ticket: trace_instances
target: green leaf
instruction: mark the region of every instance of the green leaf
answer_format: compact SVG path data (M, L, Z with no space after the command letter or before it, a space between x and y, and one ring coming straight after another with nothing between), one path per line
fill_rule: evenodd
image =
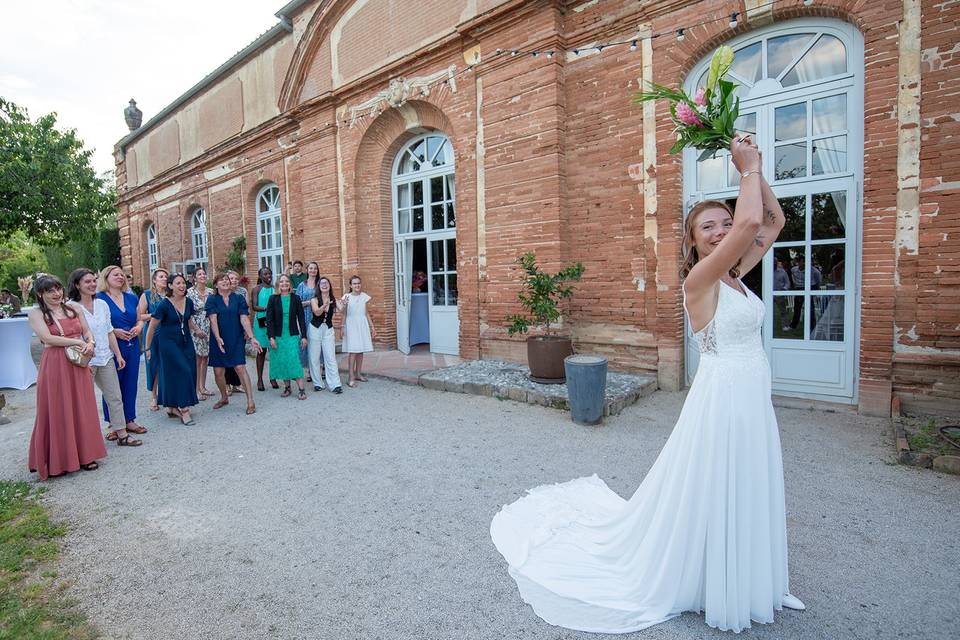
M706 86L707 90L712 90L729 69L733 61L734 53L731 47L724 45L718 48L711 59Z

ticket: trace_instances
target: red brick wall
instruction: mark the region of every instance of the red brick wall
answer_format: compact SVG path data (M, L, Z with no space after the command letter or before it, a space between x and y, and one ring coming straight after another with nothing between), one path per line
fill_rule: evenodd
M248 239L248 275L253 277L257 265L254 201L258 188L269 181L280 185L287 259L315 260L340 292L348 275L358 271L374 301L371 310L383 347L395 344L390 167L401 144L421 130L436 130L450 136L455 151L461 355L523 360L523 337L507 337L505 316L518 310L516 256L533 249L547 270L580 260L588 268L563 323L578 336L578 347L606 354L617 369L661 370L682 354L683 320L678 275L682 211L681 159L666 153L674 138L664 106L657 108L657 166L642 167L642 110L629 102L641 75L641 54L622 47L579 57L491 56L497 47L544 50L631 38L641 22L667 34L686 26L684 43L668 35L652 40L654 81L674 85L715 46L751 28L741 3L722 0L666 3L615 1L589 5L541 0L511 3L460 28L460 36L395 64L388 70L296 109L131 192L121 186L120 228L124 266L145 282L145 220L158 219L162 265L190 257L188 206L201 202L208 210L210 246L216 266L222 265L233 238L242 229ZM865 54L864 164L859 365L860 410L887 413L892 393L949 407L960 403L960 310L959 187L960 154L950 140L957 135L958 1L922 2L921 215L917 255L895 255L896 235L898 32L903 3L867 3L860 0L819 0L810 7L786 0L774 8L775 20L821 15L851 21L863 33ZM463 51L479 45L485 64L458 77L456 93L447 88L407 104L423 128L413 132L396 108L351 126L337 123L336 110L359 104L385 88L392 77L419 77L454 64L463 69ZM318 63L289 91L312 96L330 88L320 77L329 57L322 45L311 47ZM645 220L642 180L645 171L657 179L657 209ZM722 16L741 11L739 28L730 30L725 20L691 29L706 16ZM478 227L477 162L484 171L484 228ZM341 190L346 229L342 256L340 226ZM477 157L477 132L482 125L485 155ZM118 154L118 181L125 177L124 154ZM480 233L485 241L485 268L478 255ZM180 185L176 194L162 195L171 184Z

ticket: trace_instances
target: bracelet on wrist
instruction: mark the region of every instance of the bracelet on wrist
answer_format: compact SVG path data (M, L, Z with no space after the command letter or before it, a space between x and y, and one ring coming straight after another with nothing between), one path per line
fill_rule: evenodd
M755 174L760 175L760 170L748 170L742 173L741 174L741 180L745 179L751 175Z

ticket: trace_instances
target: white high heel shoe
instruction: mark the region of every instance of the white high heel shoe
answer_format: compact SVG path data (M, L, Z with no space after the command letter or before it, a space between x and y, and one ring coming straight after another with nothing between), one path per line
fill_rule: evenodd
M806 607L802 601L796 597L790 594L785 594L782 599L782 606L789 609L801 611L805 610Z

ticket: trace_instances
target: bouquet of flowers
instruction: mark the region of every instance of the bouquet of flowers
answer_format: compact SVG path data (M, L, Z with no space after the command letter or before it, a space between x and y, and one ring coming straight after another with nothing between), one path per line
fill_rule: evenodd
M4 304L0 303L0 319L8 318L14 316L14 308L12 304Z
M712 57L705 86L697 91L693 98L680 89L672 89L651 82L648 90L639 92L635 97L636 102L664 99L669 101L671 117L676 126L677 141L670 149L671 154L677 153L687 147L701 150L700 160L713 157L717 151L727 149L736 134L734 126L739 114L739 98L734 96L735 82L723 79L733 62L734 54L730 46L720 46Z

